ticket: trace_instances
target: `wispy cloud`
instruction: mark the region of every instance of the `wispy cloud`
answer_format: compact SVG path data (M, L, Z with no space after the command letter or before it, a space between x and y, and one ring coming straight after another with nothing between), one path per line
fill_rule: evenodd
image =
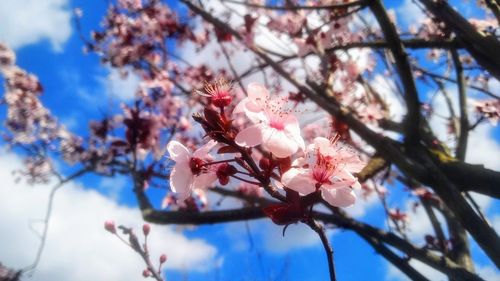
M61 51L63 45L69 38L72 32L71 23L71 13L69 9L67 0L2 0L0 3L0 17L1 21L0 28L0 40L6 43L10 46L15 49L28 45L37 43L44 40L48 40L55 51Z
M32 280L36 281L65 280L85 281L90 280L139 280L144 266L139 257L122 243L103 229L103 222L108 219L112 219L119 223L139 230L142 224L142 219L138 210L120 205L96 191L87 189L74 181L57 192L45 250L38 268ZM0 151L0 179L3 183L0 187L0 223L5 226L0 233L0 261L9 267L18 268L28 265L33 261L39 242L37 235L29 228L29 220L38 219L45 211L49 189L47 185L33 186L15 184L10 171L21 165L21 159L14 154ZM216 261L217 248L200 239L189 239L173 228L153 225L148 242L152 246L151 255L154 260L162 253L166 253L170 259L166 262L167 269L198 271L208 270ZM34 225L38 230L41 225Z

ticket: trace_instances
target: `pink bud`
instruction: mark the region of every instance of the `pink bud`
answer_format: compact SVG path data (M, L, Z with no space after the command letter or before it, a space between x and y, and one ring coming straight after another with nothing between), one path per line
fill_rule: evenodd
M114 221L108 220L109 221L105 221L104 226L105 229L111 233L115 234L116 233L116 229Z
M149 233L150 231L150 225L148 224L144 224L142 230L143 228L143 232L146 237Z
M142 273L143 277L147 278L148 277L149 277L151 273L150 272L148 269L144 269Z
M160 257L160 262L161 264L165 262L166 262L167 258L168 257L164 254L163 253Z

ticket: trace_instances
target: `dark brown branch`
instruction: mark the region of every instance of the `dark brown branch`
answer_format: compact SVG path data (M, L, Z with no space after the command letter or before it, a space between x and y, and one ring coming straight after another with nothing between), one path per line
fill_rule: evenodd
M431 72L422 68L417 67L414 69L421 71L422 73L423 74L432 78L436 78L442 80L448 81L454 83L459 83L456 80L448 77ZM491 97L496 99L500 99L500 96L497 95L488 90L481 87L476 86L469 83L465 84L468 88L476 90L481 92Z
M429 279L425 278L419 271L409 264L409 260L405 258L401 258L387 247L379 240L371 236L363 234L358 234L366 241L375 249L377 253L381 254L386 259L399 269L402 272L408 276L411 280L416 281L429 281Z
M329 222L337 225L337 226L352 230L361 235L364 235L378 239L384 243L396 248L409 256L418 260L442 272L454 280L469 281L485 281L482 278L460 266L447 257L441 257L434 254L430 251L426 249L417 247L393 233L383 231L367 224L362 223L339 213L331 215L328 214L316 213L315 217L325 222Z
M404 122L405 128L405 136L406 140L413 144L419 142L420 113L420 104L417 90L408 58L408 56L394 25L391 21L383 5L380 0L374 0L369 2L369 6L378 22L383 33L389 45L396 64L396 68L399 74L400 79L404 88L404 96L408 112Z
M336 281L336 275L335 270L333 253L333 249L331 246L323 226L313 219L311 219L305 223L317 233L320 238L326 254L327 256L329 272L330 277L330 281Z
M485 69L492 75L498 79L500 79L500 56L496 55L500 47L500 42L492 36L486 35L480 32L459 13L449 5L447 1L419 0L427 9L431 13L438 19L446 24L446 26L454 32L457 38L481 66Z
M461 191L472 191L496 198L500 198L500 172L488 169L481 165L476 165L458 161L453 162L440 163L440 168L457 186Z
M238 1L232 0L220 0L224 2L243 5L249 7L262 9L273 10L285 10L289 11L306 10L323 10L342 9L346 9L352 7L357 7L366 5L364 1L357 1L346 3L342 3L329 5L307 6L294 5L292 6L280 6L262 5L245 2Z
M465 85L465 78L463 74L463 69L457 50L451 50L452 58L455 66L455 70L457 79L458 93L459 96L460 124L458 142L456 150L456 158L464 162L467 148L468 135L469 129L469 125L467 109L467 99Z
M492 12L495 16L497 20L497 22L500 26L500 7L497 0L485 0L485 2L487 6Z

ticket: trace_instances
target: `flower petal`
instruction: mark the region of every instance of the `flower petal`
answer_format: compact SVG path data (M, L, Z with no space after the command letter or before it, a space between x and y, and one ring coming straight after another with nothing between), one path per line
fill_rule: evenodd
M194 177L193 186L193 188L203 189L208 187L214 183L217 178L216 174L214 172L210 172L208 173L204 173Z
M276 156L280 158L284 158L290 156L298 150L298 145L295 140L291 139L282 131L277 130L272 128L267 128L262 131L263 134L262 143L265 149L272 153Z
M251 83L247 86L247 90L248 96L251 100L256 100L260 99L264 100L268 98L269 97L269 93L267 89L262 85L254 82L255 83Z
M186 147L184 145L177 141L173 140L174 141L170 141L167 145L167 149L170 155L170 158L174 161L178 163L179 162L188 162L190 157L190 153Z
M208 153L213 147L217 145L217 142L213 140L210 140L209 142L196 150L193 154L194 157L198 158L203 159L207 158L208 154Z
M250 100L248 98L244 98L237 104L233 110L233 115L236 114L245 112L246 103Z
M284 120L285 126L284 131L285 129L286 134L290 139L294 140L300 149L305 150L305 144L303 139L301 135L299 123L297 119L294 115L291 114L287 116L285 122Z
M247 128L246 128L238 133L235 139L236 144L240 146L251 147L258 145L262 143L262 137L261 126L259 125L253 125Z
M319 149L320 153L324 155L333 155L335 152L332 146L332 143L327 138L321 137L316 137L314 140L314 147L317 149Z
M292 168L284 173L281 179L283 184L287 187L300 193L304 195L310 194L316 190L315 183L306 170L294 168Z
M322 197L331 205L337 207L348 207L354 204L356 200L356 196L352 189L348 187L344 188L336 189L322 189Z
M191 189L191 185L193 180L193 175L191 171L187 165L175 165L171 171L170 176L170 188L173 192L178 193L190 193Z

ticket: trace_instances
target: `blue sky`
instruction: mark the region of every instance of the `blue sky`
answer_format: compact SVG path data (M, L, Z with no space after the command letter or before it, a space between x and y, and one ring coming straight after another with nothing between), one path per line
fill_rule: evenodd
M0 15L8 24L0 25L0 41L6 41L14 45L19 65L38 76L44 87L43 103L74 133L85 135L88 120L101 118L111 105L130 100L138 81L133 79L122 81L115 72L100 64L96 54L83 55L83 44L71 19L71 8L80 7L85 15L81 20L83 36L89 36L90 30L97 29L107 7L107 1L61 0L47 0L45 4L32 0L8 0L0 2ZM309 229L296 225L289 227L285 238L281 237L281 227L275 226L265 219L246 223L236 223L188 228L154 226L152 235L157 235L155 251L164 252L170 256L167 271L167 280L208 280L326 280L328 276L325 256L318 238ZM61 191L60 204L56 205L55 226L39 270L32 280L120 280L139 280L142 266L141 261L130 251L102 230L103 217L139 226L141 222L127 178L104 179L94 176L87 176L73 183L65 190ZM8 206L0 210L0 223L9 223L13 225L0 240L0 248L8 249L0 254L0 261L15 268L26 265L34 255L35 240L25 221L42 212L48 187L31 188L20 184L14 189L0 189L0 205ZM403 280L364 241L352 233L340 230L331 230L330 234L335 253L338 280ZM491 150L500 152L499 130L484 125L475 138L481 144L486 140L488 146L477 152L475 159L484 160L497 170L500 164L495 157L484 158ZM364 221L383 227L385 222L380 205L374 199L350 211ZM20 159L13 153L2 150L0 157L0 178L11 184L6 167L19 165ZM390 189L392 196L389 203L395 207L406 208L407 195L399 185ZM497 273L491 278L500 278L498 272L493 269L479 249L474 245L474 255L483 271ZM481 198L481 203L488 206L488 213L496 224L500 223L499 203ZM390 5L402 4L394 7L399 17L411 10L407 5L410 0L400 1L385 1ZM15 240L13 244L32 245L23 254L1 243ZM76 229L87 232L96 242L88 242ZM164 194L158 191L150 194L157 203ZM420 225L417 215L414 230L418 235ZM65 276L56 272L63 264ZM16 204L27 207L20 211L16 210ZM75 253L79 256L63 256L68 248L67 254ZM0 114L5 117L5 108L0 107ZM175 256L185 263L176 263ZM401 16L405 25L409 19ZM75 218L67 222L69 214ZM419 15L412 14L411 21ZM420 85L420 92L427 91ZM124 279L120 272L127 272ZM91 205L85 208L84 201ZM190 264L189 255L194 256ZM80 225L74 220L82 220Z

